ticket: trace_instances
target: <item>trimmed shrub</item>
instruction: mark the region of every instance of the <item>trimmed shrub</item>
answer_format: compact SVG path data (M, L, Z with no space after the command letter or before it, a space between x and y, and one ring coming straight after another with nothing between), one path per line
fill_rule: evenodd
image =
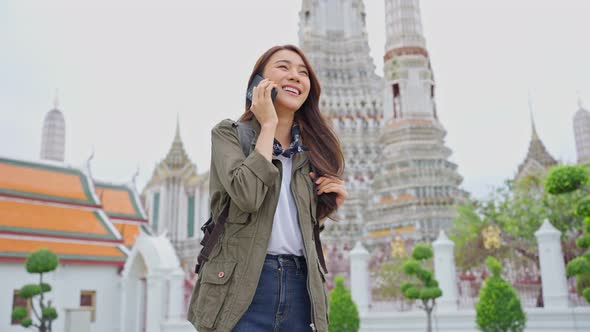
M488 257L486 261L488 268L492 271L492 275L485 280L485 284L481 289L479 296L479 301L476 306L476 322L480 330L484 332L520 332L524 331L526 323L526 316L524 312L518 295L514 288L500 276L502 266L494 257Z
M331 292L329 301L330 305L329 313L330 321L328 328L328 332L358 332L360 325L360 319L356 305L352 299L350 291L345 286L344 281L344 277L338 275L335 279L335 287Z

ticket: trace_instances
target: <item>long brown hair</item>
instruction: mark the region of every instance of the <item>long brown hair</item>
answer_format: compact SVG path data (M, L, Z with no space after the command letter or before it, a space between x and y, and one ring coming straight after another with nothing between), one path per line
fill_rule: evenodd
M257 61L250 76L247 87L251 84L256 74L262 74L269 60L273 54L281 50L289 50L298 54L302 59L309 72L310 86L310 91L307 98L295 115L295 120L300 128L302 141L304 145L310 148L308 154L311 164L315 169L316 177L323 176L333 176L341 179L344 171L344 158L338 138L319 109L319 102L321 89L317 77L304 53L297 47L293 45L285 45L281 46L275 46L266 51ZM336 210L336 193L325 193L318 196L317 217L320 221ZM250 110L251 102L246 99L245 110L239 121L249 121L254 115Z

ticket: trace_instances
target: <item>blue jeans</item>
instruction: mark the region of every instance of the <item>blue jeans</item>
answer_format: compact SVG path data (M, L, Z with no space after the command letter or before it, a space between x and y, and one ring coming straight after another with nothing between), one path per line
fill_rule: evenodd
M252 302L233 330L233 332L306 332L311 331L310 325L311 321L311 308L307 285L307 269L305 259L299 256L287 255L267 255L263 267L255 294Z

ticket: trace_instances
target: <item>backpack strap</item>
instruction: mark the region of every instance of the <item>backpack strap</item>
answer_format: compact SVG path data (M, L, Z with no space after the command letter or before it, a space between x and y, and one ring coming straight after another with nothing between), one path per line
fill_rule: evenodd
M195 267L195 273L198 274L204 264L208 259L214 246L217 242L223 231L225 223L227 219L229 207L230 200L228 200L225 205L217 221L213 224L212 217L200 228L204 232L203 238L200 243L203 247L200 252L197 259L197 264Z
M255 144L254 140L255 132L249 122L236 121L233 125L237 130L239 140L241 144L244 155L248 157L250 152L251 146Z
M203 232L203 237L200 243L203 246L198 256L195 268L195 273L198 274L206 261L207 261L224 228L225 223L227 219L229 209L230 199L228 199L217 221L213 221L213 217L211 213L209 220L200 228ZM238 137L244 154L247 158L250 152L250 148L253 143L255 132L252 127L248 122L242 122L236 121L232 126L237 129Z

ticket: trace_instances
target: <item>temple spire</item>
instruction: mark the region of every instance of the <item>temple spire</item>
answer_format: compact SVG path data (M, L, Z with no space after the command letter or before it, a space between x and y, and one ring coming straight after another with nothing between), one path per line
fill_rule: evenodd
M176 129L174 141L177 142L175 141L181 142L180 130L179 121L179 114L177 113Z
M538 140L539 138L538 134L537 133L535 124L534 119L533 113L532 98L530 92L529 93L529 98L528 100L530 117L531 121L532 129L532 139L535 140L535 139Z
M55 91L54 100L54 109L59 109L59 91L56 87Z
M581 98L580 93L581 92L577 91L577 98L578 108L580 109L584 109L583 102Z
M395 49L410 48L420 48L425 49L425 40L423 32L419 2L418 0L385 0L386 37L386 42L385 51L388 52Z
M435 82L422 28L419 0L385 0L386 39L384 61L384 79L386 80L385 105L386 122L391 123L401 119L408 118L438 119L435 98Z
M176 125L175 136L171 147L165 159L166 164L173 169L179 169L191 164L191 162L183 146L183 144L180 133L179 117L177 113L177 120Z
M531 119L532 133L527 154L523 162L519 165L515 180L519 180L529 175L537 173L543 173L553 165L557 164L557 162L547 150L544 144L540 138L537 132L534 120L533 113L532 98L530 92L528 100L530 117Z

